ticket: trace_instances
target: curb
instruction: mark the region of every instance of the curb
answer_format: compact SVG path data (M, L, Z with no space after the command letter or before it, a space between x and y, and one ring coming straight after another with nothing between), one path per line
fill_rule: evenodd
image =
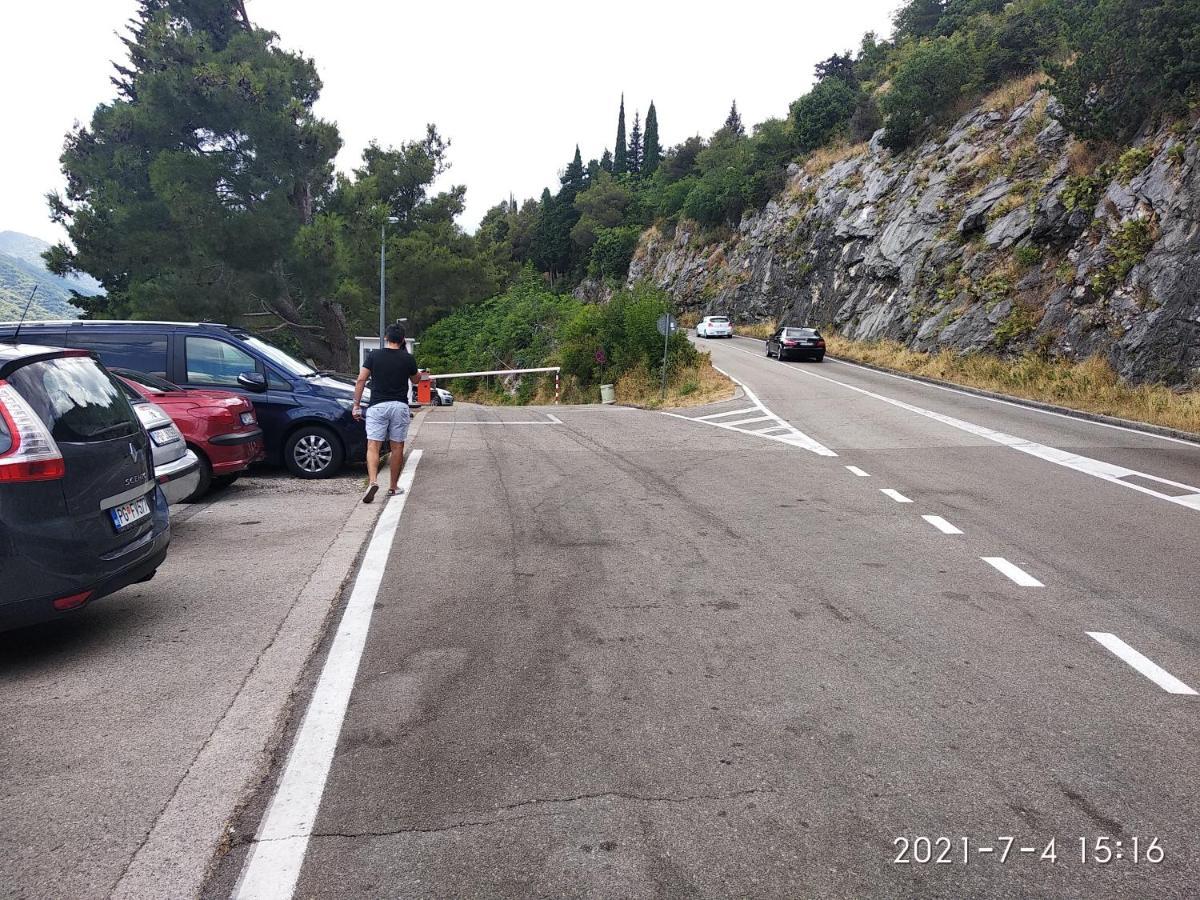
M1102 414L1089 412L987 390L944 380L900 371L879 365L830 355L829 359L917 382L921 382L985 398L1055 413L1067 417L1153 434L1200 445L1200 434Z

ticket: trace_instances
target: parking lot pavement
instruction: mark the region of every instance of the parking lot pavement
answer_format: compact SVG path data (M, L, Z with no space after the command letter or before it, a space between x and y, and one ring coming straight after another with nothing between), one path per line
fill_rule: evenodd
M177 897L194 895L236 810L267 769L293 689L381 507L358 503L363 469L326 481L301 481L271 470L247 476L201 505L172 508L173 540L167 561L153 580L104 599L81 615L54 625L0 635L0 773L0 898Z

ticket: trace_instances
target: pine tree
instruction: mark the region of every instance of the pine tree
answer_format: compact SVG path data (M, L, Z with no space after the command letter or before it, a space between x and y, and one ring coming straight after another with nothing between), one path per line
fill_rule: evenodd
M615 149L614 153L612 170L614 174L625 174L628 170L624 102L622 93L621 98Z
M614 163L613 156L610 150L606 148L603 153L600 162L600 169L611 174L613 170Z
M635 111L635 117L631 133L627 156L627 164L629 172L636 175L640 173L643 159L643 152L642 133L640 123L640 112Z
M642 174L651 175L656 170L662 157L662 150L659 137L658 124L655 103L651 101L647 114L643 144L643 157L641 168Z
M569 186L577 190L582 189L584 185L584 169L579 147L577 144L572 162L568 165L561 179L561 183L565 186Z
M741 117L737 109L736 100L733 100L729 114L724 124L723 129L731 135L740 137L745 135L745 131Z

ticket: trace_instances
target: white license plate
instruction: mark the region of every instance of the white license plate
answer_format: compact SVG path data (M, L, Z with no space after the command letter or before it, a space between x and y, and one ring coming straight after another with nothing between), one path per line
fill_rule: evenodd
M137 523L151 514L148 498L144 496L134 500L120 505L109 510L114 525L117 531L122 531Z

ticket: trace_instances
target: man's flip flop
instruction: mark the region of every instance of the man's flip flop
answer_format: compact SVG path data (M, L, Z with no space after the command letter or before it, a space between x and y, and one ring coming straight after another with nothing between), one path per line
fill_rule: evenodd
M377 484L370 484L362 498L362 502L368 504L372 502L379 488Z
M389 497L404 493L404 488L399 487L395 489L389 489L387 493Z

